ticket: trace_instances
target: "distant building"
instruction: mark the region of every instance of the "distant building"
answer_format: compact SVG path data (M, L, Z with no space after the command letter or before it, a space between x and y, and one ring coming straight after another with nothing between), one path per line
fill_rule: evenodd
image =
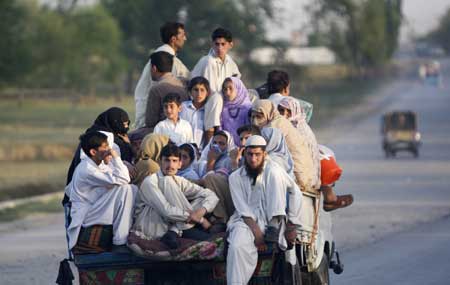
M282 54L283 58L280 61L280 52L276 48L270 47L261 47L263 48L258 48L251 52L250 59L262 65L271 65L276 63L283 62L300 65L323 65L334 64L336 61L336 57L333 51L332 51L326 47L290 47Z

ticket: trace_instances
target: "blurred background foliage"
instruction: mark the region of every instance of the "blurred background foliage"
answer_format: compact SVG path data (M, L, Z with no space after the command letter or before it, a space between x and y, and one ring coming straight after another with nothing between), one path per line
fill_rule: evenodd
M60 88L72 90L85 94L95 94L100 91L110 94L124 93L131 94L137 79L151 52L160 45L159 27L166 21L179 21L185 23L188 39L179 56L188 67L192 68L198 59L210 49L210 32L220 25L233 31L235 38L235 48L233 52L243 70L257 73L262 68L250 60L250 54L255 48L271 46L283 52L289 44L282 41L270 42L266 37L266 24L287 19L277 19L273 0L196 0L188 1L174 0L168 1L146 0L123 1L119 0L105 0L91 1L92 5L79 5L78 0L0 0L0 30L2 37L0 44L0 88ZM402 0L367 0L363 1L343 0L317 0L308 7L311 18L309 40L309 46L326 46L332 49L340 63L351 67L358 72L365 69L380 67L389 61L397 46L402 18L401 12ZM450 48L449 34L450 12L441 21L441 28L435 31L433 38Z

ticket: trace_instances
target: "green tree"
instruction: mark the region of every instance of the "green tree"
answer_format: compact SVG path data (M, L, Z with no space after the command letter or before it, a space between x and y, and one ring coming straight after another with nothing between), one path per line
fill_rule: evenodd
M33 69L27 77L27 85L34 87L52 87L71 88L94 93L97 85L103 83L110 85L118 83L118 77L123 71L124 59L120 51L121 38L120 31L116 22L101 5L76 9L62 13L51 9L40 7L32 4L29 9L33 11L34 17L30 23L31 29L31 38L33 42Z
M161 45L159 27L168 21L179 21L185 23L188 40L185 47L180 52L179 56L188 67L192 68L198 59L210 49L210 35L213 29L220 26L230 29L233 33L235 40L235 52L244 60L248 60L250 51L264 42L265 29L263 23L263 17L272 17L272 5L270 0L253 0L241 1L233 0L229 1L225 0L201 0L183 1L179 0L169 1L145 0L126 1L116 0L102 0L103 4L118 21L124 36L123 50L129 61L129 75L128 90L131 91L133 85L131 81L132 75L140 72L145 64L151 51Z
M401 13L402 0L367 0L363 1L345 0L319 0L312 9L314 16L314 27L317 27L315 32L325 35L328 39L327 45L331 47L342 61L356 67L371 67L381 65L391 57L397 46L398 39L402 16Z
M440 45L448 54L450 51L450 9L447 10L447 11L440 19L438 27L428 35L428 38Z
M17 1L5 0L0 0L0 32L1 36L0 45L0 86L16 82L32 68L31 57L32 48L30 39L28 37L28 33L26 25L26 20L28 16L26 8Z

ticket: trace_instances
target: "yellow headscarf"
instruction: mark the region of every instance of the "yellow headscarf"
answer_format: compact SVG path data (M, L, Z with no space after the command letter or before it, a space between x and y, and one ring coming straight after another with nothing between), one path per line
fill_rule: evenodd
M160 166L159 165L160 155L162 148L169 143L169 137L165 135L151 133L151 134L146 135L141 143L137 158L136 166L137 174L136 178L131 182L139 186L146 177L160 170Z

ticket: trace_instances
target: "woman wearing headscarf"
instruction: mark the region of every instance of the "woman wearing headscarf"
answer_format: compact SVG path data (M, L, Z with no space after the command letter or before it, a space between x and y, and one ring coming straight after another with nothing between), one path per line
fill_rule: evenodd
M310 152L313 157L312 157L315 169L320 169L320 160L319 147L315 136L312 130L306 121L307 117L306 112L305 114L304 109L299 101L292 97L286 97L281 100L278 106L279 109L283 107L290 111L290 115L288 119L292 124L299 132L301 136L305 139Z
M311 139L304 136L284 117L282 117L270 100L257 100L252 109L252 124L253 124L261 128L266 127L270 127L278 129L283 133L285 139L290 153L291 153L294 164L294 175L302 191L312 193L317 195L320 187L320 162L318 153L318 149L311 148L308 142Z
M211 171L219 172L223 174L228 175L231 170L231 162L229 154L235 147L233 138L229 132L222 130L220 131L216 131L207 146L203 149L198 165L198 173L201 177Z
M249 123L248 113L251 108L252 104L249 98L248 90L240 79L236 77L230 77L225 79L222 88L222 92L224 103L222 112L221 117L221 129L228 131L232 135L235 142L239 142L239 137L237 133L238 128Z
M293 177L294 164L285 139L282 132L278 129L269 127L266 127L261 130L261 136L267 141L266 150L271 160L277 163L292 177Z
M113 136L114 144L110 146L119 151L122 160L131 163L133 159L133 152L127 133L129 129L129 124L130 122L129 117L126 111L117 107L112 107L102 113L97 117L92 126L88 128L85 132L86 133L93 131L99 131L104 133L109 137ZM80 145L78 146L68 171L66 185L70 183L76 167L80 162L83 154Z
M180 169L178 170L177 175L185 178L192 181L196 181L200 178L196 170L197 160L197 149L193 144L187 143L180 146L181 158L181 162L182 164Z
M131 182L134 184L139 186L146 177L156 172L160 169L159 163L161 150L165 146L169 143L169 137L165 135L151 133L145 136L141 143L140 147L135 164L136 176Z

